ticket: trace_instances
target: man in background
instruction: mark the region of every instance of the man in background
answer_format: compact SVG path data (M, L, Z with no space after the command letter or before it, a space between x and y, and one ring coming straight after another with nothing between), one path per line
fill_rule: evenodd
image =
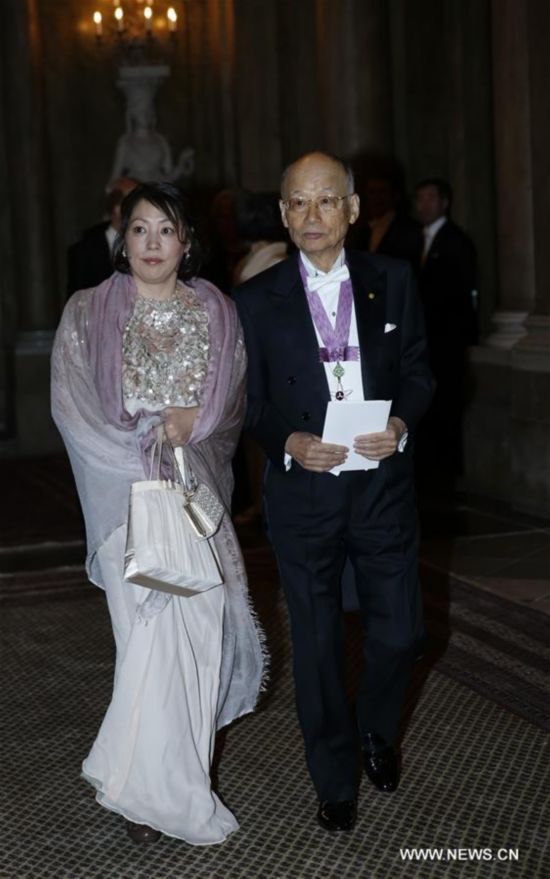
M362 223L352 237L354 247L371 252L405 260L411 264L416 273L418 269L420 246L422 238L421 226L405 212L404 196L396 180L388 173L371 171L359 190L367 219L367 223Z
M431 368L437 384L433 402L422 425L418 440L417 459L421 477L427 477L432 484L444 489L452 488L456 479L462 472L462 419L466 401L466 350L477 341L476 280L476 254L471 238L450 218L452 191L448 182L438 178L426 178L416 186L416 211L423 230L418 287L424 310Z
M80 240L68 248L67 259L67 298L77 290L95 287L111 275L114 270L111 256L114 243L120 224L120 206L125 196L137 186L137 181L123 177L113 181L107 194L108 219L85 230Z

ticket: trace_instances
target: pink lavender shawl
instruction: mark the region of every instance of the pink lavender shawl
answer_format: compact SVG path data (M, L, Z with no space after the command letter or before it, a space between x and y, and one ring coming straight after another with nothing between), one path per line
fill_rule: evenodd
M84 515L88 542L87 569L91 581L102 587L98 551L115 529L126 523L131 483L145 478L156 427L162 415L142 409L132 416L124 408L122 386L122 336L138 294L132 276L116 273L97 288L75 293L67 303L57 332L52 355L52 414L69 454ZM244 565L228 511L233 484L231 462L244 418L246 358L242 333L233 303L210 283L198 278L192 287L207 309L209 318L210 347L208 371L198 416L184 454L200 481L206 482L223 499L227 512L215 539L224 572L226 599L221 696L218 721L219 726L254 708L264 669L263 637L250 607ZM164 463L165 474L171 465Z
M91 369L103 412L111 424L124 431L138 431L139 443L144 463L148 460L148 452L154 439L149 410L141 410L131 416L124 408L122 385L122 336L133 309L137 292L133 276L116 273L95 290L90 303L87 331ZM228 412L228 397L233 370L239 327L236 311L231 301L205 279L196 279L193 290L206 307L209 315L210 357L206 382L202 395L202 403L188 444L193 445L208 438L223 424L226 431L234 428L238 432L242 425L242 395L236 397ZM161 421L159 412L155 424Z

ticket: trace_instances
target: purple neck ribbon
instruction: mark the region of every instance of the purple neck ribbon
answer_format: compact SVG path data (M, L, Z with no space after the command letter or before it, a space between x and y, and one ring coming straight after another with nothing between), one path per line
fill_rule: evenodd
M333 329L318 292L309 290L307 283L307 273L301 257L299 257L299 269L313 322L325 346L319 348L319 357L321 362L352 361L359 361L359 346L348 346L351 321L353 298L351 278L340 284L340 288L335 325Z

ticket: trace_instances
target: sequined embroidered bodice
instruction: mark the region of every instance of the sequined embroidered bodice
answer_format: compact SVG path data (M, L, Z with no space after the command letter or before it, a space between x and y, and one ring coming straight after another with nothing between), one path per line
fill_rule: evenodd
M131 411L141 408L161 408L165 406L195 406L200 404L202 390L208 369L209 340L208 311L191 290L179 287L175 298L164 301L137 297L135 307L123 333L123 362L122 375L123 391L126 407Z

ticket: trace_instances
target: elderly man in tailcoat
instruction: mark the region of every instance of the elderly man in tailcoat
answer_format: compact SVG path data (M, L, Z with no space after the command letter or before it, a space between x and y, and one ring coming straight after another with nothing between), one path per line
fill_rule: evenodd
M316 818L329 831L349 831L355 824L360 744L367 776L378 789L389 793L397 788L399 771L396 743L404 698L417 643L423 628L417 569L417 522L413 481L412 452L414 431L432 396L432 381L427 361L423 320L409 264L386 257L345 250L347 228L359 217L359 203L350 169L336 157L318 152L303 155L282 173L281 216L297 249L290 257L245 283L234 294L244 331L249 361L247 429L267 453L265 500L269 534L274 548L290 614L297 709L305 744L306 760L319 800ZM354 437L354 451L380 465L376 469L330 472L344 463L350 449L321 441L327 405L332 398L342 405L355 400L392 400L386 430ZM364 664L354 717L345 696L340 583L342 568L347 556L353 564L364 629Z

